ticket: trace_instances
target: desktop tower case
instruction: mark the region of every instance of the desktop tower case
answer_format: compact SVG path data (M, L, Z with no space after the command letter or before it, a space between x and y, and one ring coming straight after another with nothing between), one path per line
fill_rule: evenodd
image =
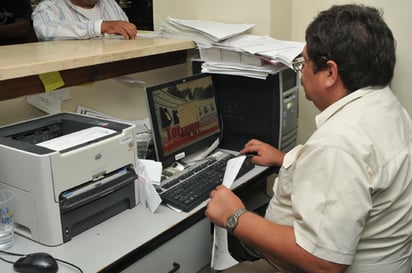
M215 87L218 107L221 117L223 132L221 147L233 150L240 150L249 139L255 138L271 144L283 151L286 152L293 148L297 143L298 121L298 104L299 80L298 73L286 67L276 74L268 76L265 80L241 76L218 74L213 74L213 81ZM193 72L198 74L201 70L201 62L193 61Z

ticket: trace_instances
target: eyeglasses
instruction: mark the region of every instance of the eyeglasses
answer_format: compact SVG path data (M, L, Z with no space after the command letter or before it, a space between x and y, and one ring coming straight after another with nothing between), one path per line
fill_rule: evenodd
M292 62L292 68L297 72L301 72L303 69L306 61L307 62L311 60L312 59L306 59L301 55L303 54L299 54ZM320 56L319 58L326 64L322 66L323 67L318 69L322 69L325 68L327 63L329 59L328 58L324 56Z
M301 72L304 67L305 62L310 60L305 60L303 56L301 55L298 56L292 61L292 65L293 69L297 72Z

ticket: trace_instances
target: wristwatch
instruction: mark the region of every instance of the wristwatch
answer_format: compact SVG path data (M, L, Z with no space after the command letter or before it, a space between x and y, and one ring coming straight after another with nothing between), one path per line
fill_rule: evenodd
M240 208L242 209L239 209L231 216L227 219L226 224L226 228L230 234L233 234L234 230L236 227L237 226L239 217L247 211L245 208Z

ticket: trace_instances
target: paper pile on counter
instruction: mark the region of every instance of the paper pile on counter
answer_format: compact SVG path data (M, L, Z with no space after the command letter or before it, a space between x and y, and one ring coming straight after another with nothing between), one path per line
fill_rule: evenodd
M242 76L261 79L266 79L269 74L276 74L284 68L284 64L272 65L269 64L261 66L251 65L237 63L213 62L204 62L202 65L202 72L205 73L218 74L233 75Z
M263 60L267 62L274 63L280 62L286 65L290 65L295 57L301 53L304 46L304 42L300 42L280 40L275 39L268 36L262 36L247 34L243 34L237 36L215 44L216 47L224 48L228 48L234 50L239 50L255 55Z
M219 42L229 38L246 32L253 28L255 24L229 24L220 22L210 21L189 20L177 19L169 17L160 25L160 37L183 38L192 40L200 45L210 45L216 42Z
M274 39L268 36L259 36L246 33L253 28L254 24L229 24L217 22L207 21L188 20L176 19L170 17L161 25L160 32L160 36L165 37L190 39L197 43L202 61L202 72L245 76L262 79L266 79L269 74L276 74L286 66L291 67L293 59L302 52L304 45L302 42L287 41Z

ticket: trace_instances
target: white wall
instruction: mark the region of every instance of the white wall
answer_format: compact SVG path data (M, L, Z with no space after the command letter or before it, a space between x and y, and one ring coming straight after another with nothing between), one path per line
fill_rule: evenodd
M412 0L373 0L353 1L331 0L293 0L289 1L275 0L223 0L154 0L154 7L155 29L157 29L164 18L168 16L185 19L214 20L232 23L253 23L257 25L251 32L260 35L269 35L278 39L288 39L300 41L304 41L304 35L306 27L320 10L328 9L332 4L353 3L361 3L374 6L383 9L386 22L392 30L397 41L397 64L395 68L395 74L392 84L393 90L407 110L412 114L412 96L409 92L409 83L408 79L412 71L412 54L408 53L412 45L409 13L412 9ZM306 101L302 90L300 101L299 130L299 142L304 142L314 129L314 117L318 112L311 102Z
M257 25L252 32L262 35L268 34L284 39L290 39L290 14L292 5L290 1L274 0L258 0L254 1L244 0L227 0L223 1L217 0L202 1L198 0L154 0L154 20L155 30L168 15L177 18L207 20L216 20L226 22L238 23L249 22ZM74 111L77 104L83 105L121 117L130 119L139 118L138 108L143 107L141 95L142 90L137 90L110 80L92 83L70 88L73 99L64 103L62 107L63 111ZM26 104L24 96L19 98L0 102L0 126L18 121L40 116L44 113ZM155 79L159 82L181 77L188 74L187 66L171 67L166 74L165 69L138 74L137 77L149 83Z
M214 20L231 23L252 23L257 24L251 33L262 35L269 35L275 38L304 41L304 33L307 25L320 10L326 9L333 4L348 3L353 3L353 1L331 0L292 0L288 1L282 0L210 0L206 1L200 0L154 0L154 24L156 30L164 18L169 15L173 17L187 19ZM412 96L409 92L409 77L412 73L412 55L409 50L412 46L409 12L412 8L412 0L364 0L355 2L383 8L385 19L397 39L397 64L395 70L395 76L392 83L393 90L407 110L412 114ZM112 86L98 83L87 85L82 87L74 88L74 100L63 105L65 110L73 110L75 103L81 102L87 106L98 108L117 114L120 108L110 103L119 93L107 91ZM43 114L24 103L24 98L18 98L13 100L0 102L0 125ZM304 142L314 129L314 115L318 113L314 106L306 100L301 91L299 123L299 142ZM133 107L126 103L132 110L124 115L133 116ZM161 77L166 74L154 72L153 77ZM129 99L130 94L127 90L123 91ZM178 74L187 73L183 68Z
M104 80L67 88L70 92L72 99L62 103L62 111L74 112L78 104L99 111L124 119L135 120L147 118L146 103L143 86L128 84L120 82L115 79ZM45 115L45 113L31 106L26 103L26 97L21 97L9 100L0 101L0 126ZM174 66L128 75L134 79L144 81L148 86L186 76L190 72L186 63Z
M310 1L304 0L293 0L292 16L291 39L300 41L304 41L304 33L306 27L320 10L327 9L333 4L352 3L360 3L377 7L383 9L385 21L392 30L397 42L397 63L395 69L395 74L391 86L393 91L407 110L412 116L412 93L410 92L409 79L412 75L412 56L409 51L412 47L412 40L410 26L410 12L412 9L412 1L408 0L393 0L389 1L383 0L343 1L334 0L314 0ZM300 105L299 134L299 142L304 142L310 135L315 128L314 121L314 115L318 112L312 104L305 99L302 90L301 94Z
M272 0L257 0L253 1L247 0L210 0L206 1L202 0L154 0L153 6L154 12L154 27L157 31L161 23L168 16L183 19L206 20L219 21L229 23L253 23L256 25L251 33L262 35L274 35L281 39L289 39L290 35L290 25L292 1Z

